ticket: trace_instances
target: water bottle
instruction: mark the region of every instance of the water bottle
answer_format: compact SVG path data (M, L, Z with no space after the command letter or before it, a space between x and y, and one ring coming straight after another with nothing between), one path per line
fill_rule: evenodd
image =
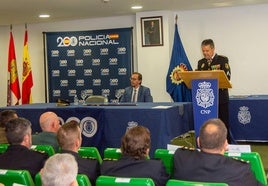
M74 96L74 105L78 105L79 104L79 100L76 94Z

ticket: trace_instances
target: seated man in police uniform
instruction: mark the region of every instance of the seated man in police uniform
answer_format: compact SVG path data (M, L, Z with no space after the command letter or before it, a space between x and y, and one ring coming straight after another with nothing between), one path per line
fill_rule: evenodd
M125 89L124 93L120 99L120 102L153 102L153 99L151 95L150 90L149 88L142 85L141 86L142 80L142 74L141 74L137 72L133 72L130 79L132 85L126 88Z
M61 148L61 153L66 153L70 154L75 157L76 162L77 160L78 166L78 173L87 175L92 185L95 185L95 182L100 173L100 169L98 161L95 159L88 159L80 157L78 153L79 148L81 147L82 141L81 131L79 125L76 121L71 121L69 122L64 124L58 131L57 136L58 142Z
M209 119L204 123L200 129L199 137L197 139L198 147L199 145L201 151L182 148L177 149L174 155L174 178L176 179L192 181L211 182L215 182L226 183L230 186L253 186L262 185L256 179L253 174L250 168L250 164L234 159L230 157L224 156L224 153L227 148L228 144L227 139L227 130L224 123L219 119Z
M164 186L169 178L169 175L166 173L165 168L161 160L146 159L148 158L151 141L150 137L150 133L148 129L142 126L135 126L127 131L123 137L122 136L121 145L122 157L118 160L104 160L101 166L101 175L113 176L122 177L131 177L150 178L153 180L156 186Z
M31 134L32 132L31 128L31 124L29 120L22 118L15 118L7 122L6 127L6 136L9 144L7 151L0 155L0 169L7 169L24 170L28 170L33 178L35 178L35 176L41 169L44 165L45 162L49 155L39 152L30 150L32 143L32 138Z

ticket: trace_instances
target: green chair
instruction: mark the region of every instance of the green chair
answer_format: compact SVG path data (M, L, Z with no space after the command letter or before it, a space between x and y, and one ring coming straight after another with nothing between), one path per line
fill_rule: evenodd
M152 179L150 178L124 178L120 177L104 176L99 176L96 181L96 186L153 186L155 185Z
M165 167L166 169L166 171L172 178L174 169L173 163L174 159L174 151L172 151L165 149L156 149L154 154L154 158L159 159L161 159L162 160Z
M82 174L78 174L76 178L77 181L79 186L91 186L91 183L86 175ZM40 173L38 173L37 175L36 173L35 180L35 186L42 186L42 183Z
M120 158L122 154L121 149L119 148L106 148L104 151L104 159L116 159L116 160Z
M35 185L32 178L30 174L27 170L14 170L0 169L0 183L4 184L5 186L20 185L33 186Z
M189 181L179 180L171 179L167 182L166 186L228 186L228 184L224 183L219 183L205 182L201 182Z
M47 153L49 157L54 155L55 153L54 148L50 145L32 145L31 148L33 150L45 153Z
M248 161L250 163L251 169L253 173L258 181L265 185L267 185L267 180L266 176L262 162L261 158L259 154L260 153L254 152L250 152L248 153L225 153L225 155L231 157L246 161Z
M79 153L80 157L85 158L90 158L98 160L101 165L102 161L102 157L101 157L99 152L97 148L95 147L80 147L78 151L78 155Z
M4 153L7 149L9 144L0 144L0 154Z

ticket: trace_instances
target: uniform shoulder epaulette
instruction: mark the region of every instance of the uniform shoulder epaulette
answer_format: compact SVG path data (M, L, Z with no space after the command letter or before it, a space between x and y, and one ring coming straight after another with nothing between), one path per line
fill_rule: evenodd
M119 159L111 158L104 158L103 161L117 161Z
M93 157L81 156L81 158L86 159L97 160L97 159Z
M229 58L227 56L221 55L217 55L220 57L225 58Z
M193 151L197 149L194 148L185 146L182 146L181 149L184 150L189 150Z
M251 163L249 161L235 157L231 157L235 160L246 164Z
M46 152L41 150L33 149L30 150L44 154L46 154Z

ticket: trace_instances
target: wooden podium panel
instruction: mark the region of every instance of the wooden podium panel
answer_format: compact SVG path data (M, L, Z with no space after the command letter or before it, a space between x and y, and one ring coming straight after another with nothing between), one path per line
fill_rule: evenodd
M218 81L218 87L221 88L232 88L232 86L225 73L223 70L214 70L212 71L182 71L178 72L178 73L183 80L187 87L191 89L192 85L191 86L191 81L194 79L217 79Z

